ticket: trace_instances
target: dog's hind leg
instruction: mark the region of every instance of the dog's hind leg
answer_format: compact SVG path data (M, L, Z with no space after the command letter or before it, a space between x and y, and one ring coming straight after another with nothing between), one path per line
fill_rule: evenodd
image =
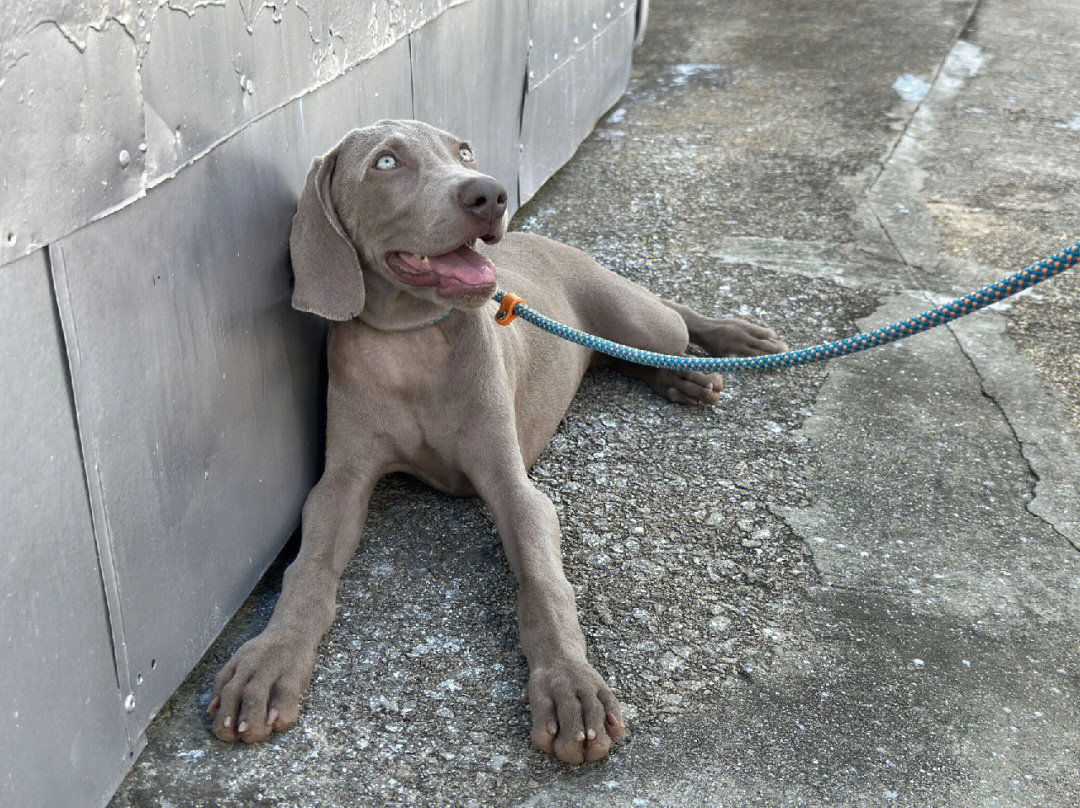
M754 356L776 353L788 350L786 343L771 329L737 319L720 319L707 317L684 305L665 299L661 302L680 316L686 324L691 342L703 348L711 356Z
M683 355L692 339L699 324L697 320L688 320L682 313L648 290L595 264L595 283L590 292L582 318L597 335L616 342L664 354ZM719 374L659 369L599 356L596 364L614 366L623 373L642 379L657 393L677 403L688 405L710 405L718 401L723 379Z

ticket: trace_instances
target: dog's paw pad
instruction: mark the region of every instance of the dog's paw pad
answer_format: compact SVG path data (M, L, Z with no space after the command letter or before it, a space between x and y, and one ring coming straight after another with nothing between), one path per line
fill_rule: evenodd
M213 720L213 732L220 739L229 742L239 740L249 743L265 740L273 731L281 731L295 724L299 714L299 699L308 682L312 665L311 654L297 650L307 645L265 632L243 645L217 676L208 710Z
M529 679L529 702L532 715L532 737L534 745L568 763L576 764L601 759L609 753L612 744L626 734L618 702L598 673L584 661L566 662L535 669Z

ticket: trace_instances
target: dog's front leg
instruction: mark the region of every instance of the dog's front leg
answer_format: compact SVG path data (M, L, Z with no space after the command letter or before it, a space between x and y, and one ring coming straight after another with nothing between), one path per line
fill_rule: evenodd
M618 703L608 686L587 661L585 643L577 617L574 592L562 569L558 518L551 501L531 484L519 455L504 466L486 469L486 473L472 476L480 494L492 509L510 566L519 582L518 616L520 639L530 670L527 694L532 714L532 739L536 746L572 764L605 757L613 743L625 733Z
M266 738L272 732L286 729L298 719L300 697L308 687L319 642L333 620L338 583L345 566L357 547L377 473L343 469L328 469L308 497L303 508L301 547L297 557L285 572L281 594L264 632L242 645L216 677L209 713L214 717L213 731L221 740L253 742Z

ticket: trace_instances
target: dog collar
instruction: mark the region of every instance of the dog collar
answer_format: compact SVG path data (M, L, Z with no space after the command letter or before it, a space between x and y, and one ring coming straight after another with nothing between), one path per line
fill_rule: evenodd
M450 308L443 314L434 320L429 322L405 328L398 329L384 328L377 327L361 317L359 319L371 328L378 331L389 333L406 333L421 330L438 324L444 321L453 313L454 309Z

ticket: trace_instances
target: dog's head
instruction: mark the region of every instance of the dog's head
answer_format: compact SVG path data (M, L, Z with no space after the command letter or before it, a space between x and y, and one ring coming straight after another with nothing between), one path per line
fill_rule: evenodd
M428 301L468 307L480 306L495 289L495 266L473 249L478 238L493 243L504 235L507 192L496 180L479 172L470 144L446 132L418 121L381 121L371 126L351 131L332 150L312 163L292 225L290 248L295 280L293 307L333 320L349 320L360 314L366 300L364 273L376 273L395 287Z

